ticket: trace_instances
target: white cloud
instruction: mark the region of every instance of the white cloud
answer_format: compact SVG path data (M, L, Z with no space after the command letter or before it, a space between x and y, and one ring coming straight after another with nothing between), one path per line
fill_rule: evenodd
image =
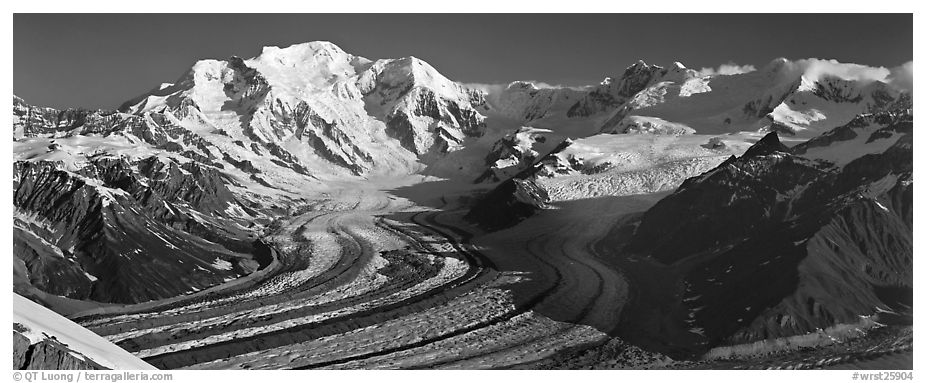
M887 78L887 82L899 89L910 91L912 92L913 88L913 62L910 61L902 65L891 69Z
M775 60L762 70L770 70L772 66L782 65L775 70L787 77L796 79L802 75L811 81L816 81L825 76L833 76L848 80L866 83L874 81L879 81L887 83L901 90L912 91L913 71L913 65L911 61L895 68L875 67L850 63L841 63L835 60L811 58L792 61L781 59ZM752 72L758 69L752 65L739 65L731 61L714 68L702 68L699 72L703 75L732 75ZM496 95L508 88L509 84L464 83L464 86L485 91L490 94ZM554 88L565 88L579 90L587 89L595 85L583 86L569 86L553 84L540 81L522 81L532 84L539 89Z
M569 88L573 88L575 87L564 86L566 85L550 84L545 82L537 81L525 81L534 84L537 88L544 89L548 89Z
M498 84L476 83L462 83L463 86L472 89L480 90L488 94L496 94L502 91L507 88L508 84Z
M463 86L473 89L481 90L489 94L496 94L503 91L508 88L511 83L498 84L480 83L462 83ZM571 86L552 84L540 81L526 80L528 81L517 81L520 82L529 83L540 89L566 89L583 90L592 86Z
M751 72L756 70L756 67L752 65L738 65L732 62L727 62L729 63L723 64L716 68L709 68L705 67L700 70L701 75L730 75L746 73Z
M912 76L913 66L912 61L894 68L876 67L850 63L843 63L830 59L823 59L812 58L792 61L781 59L773 60L764 70L773 70L778 71L788 78L802 76L810 81L818 81L824 77L834 77L850 81L855 81L864 85L876 81L884 82L899 90L912 91Z
M886 79L890 72L887 68L881 67L872 67L864 65L849 63L841 63L835 60L827 60L812 58L810 59L798 60L793 63L803 74L806 79L813 81L817 81L823 76L835 76L845 80L859 81L864 83L876 81L880 81L887 82Z

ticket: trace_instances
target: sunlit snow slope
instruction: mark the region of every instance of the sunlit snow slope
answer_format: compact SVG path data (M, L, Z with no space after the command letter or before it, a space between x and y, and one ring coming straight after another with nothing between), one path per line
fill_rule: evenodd
M14 344L14 368L43 369L62 369L70 366L79 369L103 368L137 370L154 369L154 367L89 330L69 320L50 310L14 293L13 300ZM22 357L18 366L16 356L21 353ZM44 353L42 357L38 356L39 353ZM35 349L27 353L30 348ZM31 359L25 360L28 355Z

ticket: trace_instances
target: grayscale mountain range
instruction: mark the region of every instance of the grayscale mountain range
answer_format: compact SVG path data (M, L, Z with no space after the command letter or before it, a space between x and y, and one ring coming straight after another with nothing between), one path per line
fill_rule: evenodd
M690 69L678 62L656 65L642 61L600 75L602 82L582 87L556 87L523 80L494 86L456 82L419 58L370 59L350 54L331 42L319 41L264 49L255 57L200 60L176 79L129 99L115 110L53 109L13 96L14 368L307 369L366 369L791 368L912 369L913 118L911 89L889 70L822 59L777 59L748 71L714 73Z

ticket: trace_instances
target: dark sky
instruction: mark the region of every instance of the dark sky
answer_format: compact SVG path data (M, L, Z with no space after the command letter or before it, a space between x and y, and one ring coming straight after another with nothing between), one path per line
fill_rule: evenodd
M841 14L831 15L789 14L767 15L702 14L680 15L650 14L503 14L481 15L379 14L312 14L290 15L266 14L175 15L115 14L15 14L14 19L14 92L32 104L55 107L111 108L163 82L173 82L200 58L255 57L265 45L282 46L314 40L332 41L347 52L373 59L415 56L424 59L449 78L460 82L505 83L515 80L535 80L553 84L582 85L596 83L606 76L619 75L625 67L640 59L652 64L667 65L677 60L694 69L731 62L760 66L779 56L793 59L815 57L892 68L913 59L913 15Z

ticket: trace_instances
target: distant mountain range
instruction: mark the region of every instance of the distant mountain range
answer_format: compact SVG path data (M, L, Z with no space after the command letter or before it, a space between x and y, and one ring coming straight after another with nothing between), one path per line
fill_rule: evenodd
M283 48L266 47L258 57L199 61L178 79L124 102L117 110L50 109L13 97L14 181L14 291L62 311L87 309L87 302L131 304L191 294L265 269L274 259L262 236L279 217L288 215L306 194L342 180L360 180L418 173L493 187L473 200L467 219L488 231L507 229L545 208L563 193L544 182L572 175L594 176L596 194L617 184L621 195L676 190L651 208L610 249L639 257L652 267L671 269L672 299L631 302L636 323L657 323L630 327L641 342L665 345L664 336L679 341L663 351L693 356L711 347L803 334L838 323L853 322L875 310L902 310L912 285L912 92L888 79L855 75L868 67L817 60L775 60L752 72L728 75L705 74L676 63L663 68L640 61L598 84L579 88L547 87L521 81L494 87L467 85L448 79L427 63L414 57L373 60L349 54L330 42L311 42ZM626 137L673 136L682 140L658 150L613 151Z

